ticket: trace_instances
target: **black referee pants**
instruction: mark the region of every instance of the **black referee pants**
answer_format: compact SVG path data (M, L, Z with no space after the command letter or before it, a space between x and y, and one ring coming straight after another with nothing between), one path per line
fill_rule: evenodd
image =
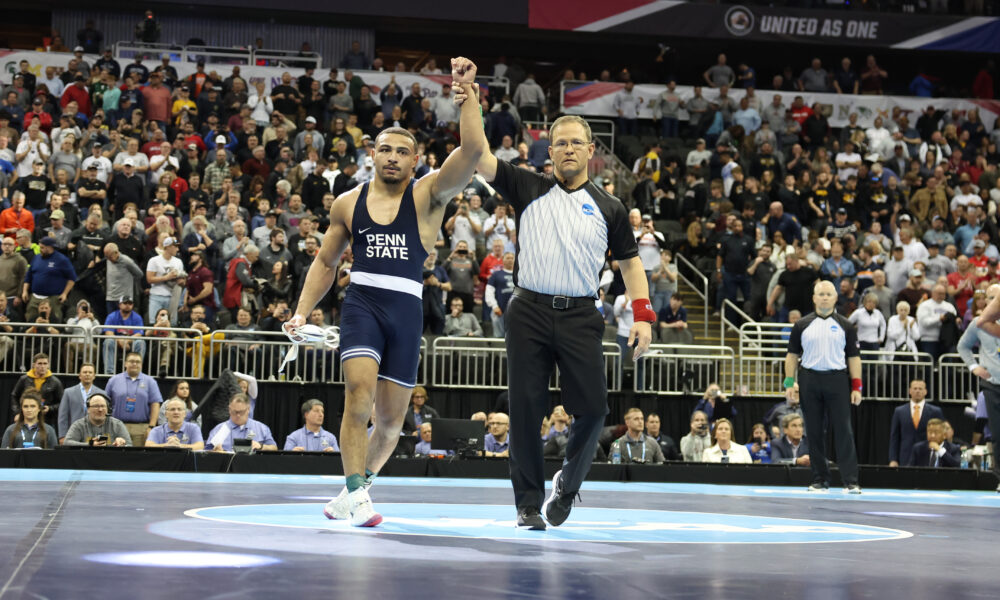
M604 321L594 306L584 306L560 311L516 296L511 298L506 315L506 343L509 369L510 435L510 470L516 506L541 508L545 497L543 445L540 435L541 421L549 413L550 395L548 388L556 364L559 368L562 402L567 412L575 418L570 430L561 479L564 492L578 491L591 466L599 436L608 413L607 386L602 347Z
M800 398L809 444L809 455L814 482L831 483L831 475L826 455L826 434L824 423L828 423L833 433L837 461L844 486L858 483L858 463L851 421L850 400L851 385L848 371L818 371L800 368L798 379L800 390Z

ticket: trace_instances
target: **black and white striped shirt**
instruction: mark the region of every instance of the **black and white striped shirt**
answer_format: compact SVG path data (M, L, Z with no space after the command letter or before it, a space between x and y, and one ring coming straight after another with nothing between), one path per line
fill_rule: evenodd
M517 168L504 161L498 161L494 186L514 208L518 234L514 281L517 286L537 293L578 297L597 297L600 273L609 248L614 259L621 261L637 256L638 250L623 203L589 181L577 190L569 190L552 175L544 175Z
M829 371L846 370L846 358L860 356L856 327L844 316L834 313L827 317L820 317L814 312L802 318L793 326L789 339L788 352L801 356L801 368L819 371Z

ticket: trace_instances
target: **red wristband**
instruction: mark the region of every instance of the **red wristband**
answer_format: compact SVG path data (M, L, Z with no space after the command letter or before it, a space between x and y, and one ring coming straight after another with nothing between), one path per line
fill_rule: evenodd
M860 378L852 378L851 383L852 391L861 392L863 388L862 381Z
M657 318L656 314L652 309L649 299L636 299L632 301L633 317L636 322L642 321L651 323L655 322Z

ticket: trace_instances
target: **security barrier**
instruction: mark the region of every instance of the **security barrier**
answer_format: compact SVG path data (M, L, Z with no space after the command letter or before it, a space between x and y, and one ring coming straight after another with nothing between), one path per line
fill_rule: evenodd
M75 377L83 361L94 364L99 375L121 372L125 353L137 350L143 357L143 372L165 379L216 379L226 367L253 375L261 380L306 383L345 383L338 351L319 346L301 345L298 357L280 375L277 371L291 343L282 332L219 330L206 334L194 329L135 326L133 336L107 335L103 325L90 330L65 324L3 323L13 331L0 331L0 374L22 374L32 367L32 357L39 352L49 355L51 372L60 377ZM659 344L650 346L650 352L635 365L629 357L623 362L619 346L611 341L602 343L609 392L622 392L625 373L631 375L629 388L635 392L667 396L701 392L712 381L740 396L773 397L784 395L784 360L791 323L748 322L740 326L738 350L725 346ZM865 400L896 401L906 400L909 381L917 377L926 380L931 399L938 402L967 403L979 392L979 383L956 354L944 354L936 361L927 353L895 353L891 351L861 351ZM421 341L417 384L451 388L507 389L508 373L505 340L501 338L438 337ZM560 375L557 368L550 380L549 390L560 390Z
M711 383L717 383L724 389L733 391L735 380L735 354L732 348L723 346L683 345L651 345L649 354L640 359L634 368L636 372L634 379L633 390L638 393L665 395L700 394Z
M499 338L439 337L433 340L431 352L432 358L432 385L439 387L474 387L482 389L507 389L508 373L506 347L503 339ZM617 392L622 390L622 381L620 349L615 343L603 342L603 353L609 391ZM555 369L549 385L550 390L560 390L558 369Z

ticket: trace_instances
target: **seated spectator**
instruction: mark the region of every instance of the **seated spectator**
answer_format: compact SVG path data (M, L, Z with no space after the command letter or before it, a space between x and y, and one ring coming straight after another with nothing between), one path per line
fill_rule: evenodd
M145 447L157 447L180 448L192 450L204 450L204 443L200 428L197 424L190 422L186 419L187 407L186 403L178 398L173 398L164 403L166 415L166 422L155 427L150 431L145 441Z
M805 467L810 466L808 441L804 437L804 422L801 415L794 413L788 413L781 418L781 429L783 434L772 441L770 451L771 463L785 463Z
M483 332L482 327L478 319L471 313L467 312L463 312L464 304L462 298L456 296L452 298L450 305L451 311L445 318L444 335L452 337L483 337Z
M277 450L277 445L268 426L250 418L250 399L244 394L240 393L233 396L229 404L230 419L214 427L209 434L205 449L217 452L233 452L233 440L238 439L250 440L251 450Z
M34 325L25 329L25 333L29 334L50 335L57 335L63 332L52 326L51 313L52 315L51 303L47 300L42 300L37 307L37 315L34 321Z
M926 440L917 443L913 447L908 466L948 467L953 468L961 467L961 447L945 439L945 421L936 418L928 421L927 425Z
M421 386L415 386L412 391L410 406L405 415L402 430L404 433L417 435L420 425L426 421L436 418L440 418L438 413L434 408L425 405L428 399L428 395L426 389Z
M796 384L793 389L793 393L790 398L786 397L786 399L774 405L765 413L764 422L769 427L769 439L776 440L781 436L784 429L782 423L787 415L795 415L802 416L802 411L799 398L798 387Z
M683 297L678 294L670 295L666 306L659 311L658 315L660 339L663 344L692 344L693 338L688 328L687 320L688 316L686 309L683 305Z
M425 422L420 425L419 432L419 440L415 446L415 454L424 456L435 455L450 455L455 454L450 450L438 450L432 448L432 426L430 422Z
M691 462L701 462L703 451L711 446L711 440L709 436L709 424L707 415L701 411L696 411L691 414L690 429L689 433L682 437L680 443L681 453L684 461Z
M508 432L509 428L509 416L502 412L497 412L490 415L488 425L490 431L486 435L484 439L484 449L486 457L509 457L509 448L510 444Z
M45 422L41 396L35 389L27 389L21 396L17 405L19 418L4 431L0 444L0 448L50 449L58 444L58 438L53 427Z
M763 423L755 423L753 427L751 440L745 446L749 452L754 464L767 464L771 463L770 452L771 454L769 436Z
M11 406L16 410L19 405L20 399L25 390L36 389L41 395L41 410L43 414L48 413L50 420L55 421L57 416L64 391L63 385L59 379L55 377L50 369L49 355L42 353L36 353L32 358L32 368L19 378L15 384L11 393Z
M712 423L720 418L727 418L733 415L737 414L737 410L733 407L729 397L723 392L718 384L713 382L709 384L704 393L702 398L695 407L694 412L703 412L706 416L709 423Z
M184 421L191 421L193 412L197 405L194 401L191 395L190 383L185 380L180 380L175 383L174 387L167 400L161 406L157 424L162 426L166 421L166 407L169 402L176 399L184 403L186 409ZM193 422L200 426L201 424L201 415Z
M681 461L682 457L677 445L671 437L662 432L661 427L661 418L655 413L650 413L646 418L646 435L657 442L660 448L665 460Z
M642 411L638 408L634 407L627 410L624 419L627 429L624 435L612 443L610 453L614 462L614 456L619 456L621 464L663 464L664 456L659 444L654 438L647 436L644 432L644 417Z
M124 424L119 420L109 415L111 403L108 397L103 394L92 394L87 402L87 415L73 423L67 432L63 444L70 446L93 446L97 447L112 446L118 447L132 445L131 437Z
M317 399L310 399L302 404L301 410L305 424L302 428L295 431L288 435L283 448L285 451L306 452L339 452L340 448L335 435L322 427L325 417L324 403Z
M571 418L566 412L562 405L557 405L553 410L548 420L548 428L542 437L542 441L547 441L553 437L562 436L569 436Z
M752 457L745 446L733 443L733 428L731 423L728 419L722 418L715 421L715 433L716 444L704 450L702 456L702 461L710 463L752 464Z
M117 367L118 356L123 356L129 352L135 352L142 358L145 353L146 345L142 337L144 331L131 328L144 326L142 318L138 313L133 310L134 304L133 299L129 296L122 296L118 302L119 310L110 313L105 320L103 350L104 374L113 374Z
M207 312L204 306L196 305L190 311L191 322L186 324L188 328L196 330L198 334L184 334L189 338L198 339L197 343L187 346L186 353L192 364L192 377L201 378L206 371L206 363L219 353L223 347L222 342L226 335L221 331L213 332L211 326L206 320Z

